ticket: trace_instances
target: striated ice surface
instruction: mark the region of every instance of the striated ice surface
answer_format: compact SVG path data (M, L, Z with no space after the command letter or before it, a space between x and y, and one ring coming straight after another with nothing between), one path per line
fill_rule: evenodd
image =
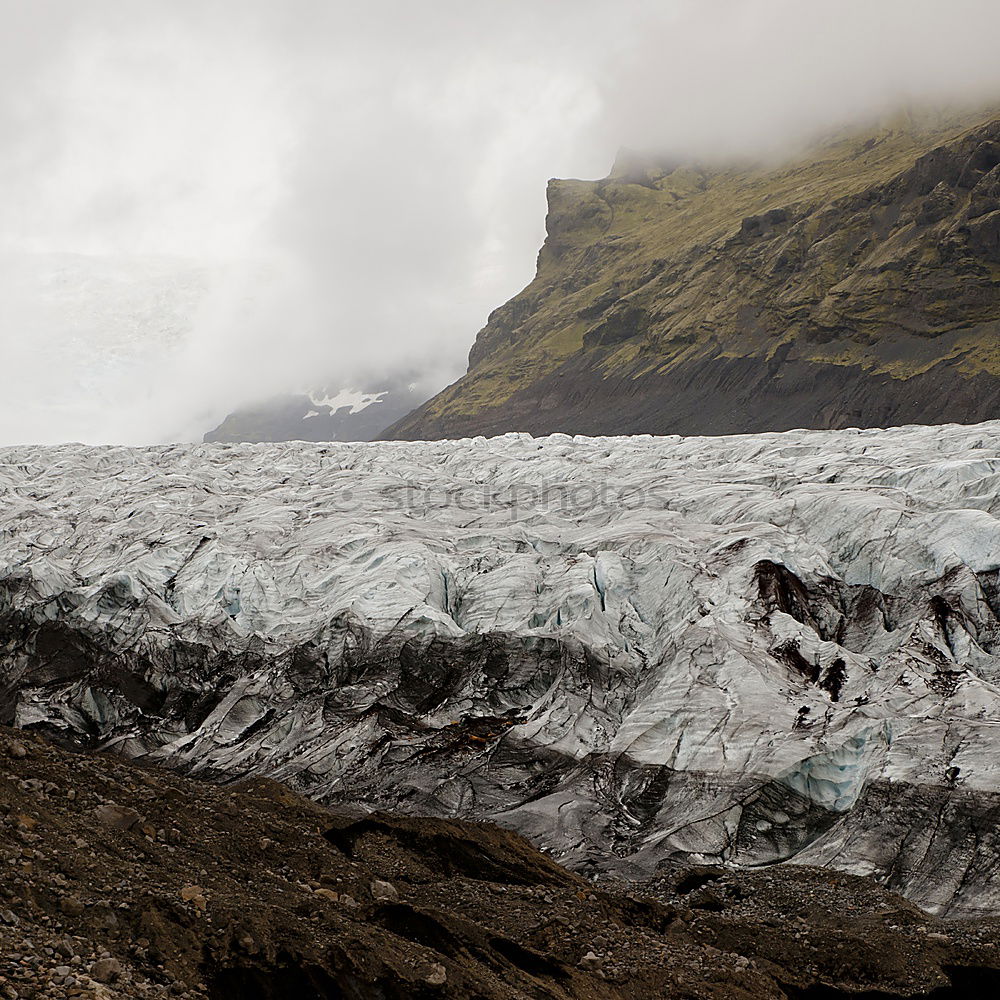
M104 747L213 776L266 772L325 800L496 820L522 830L570 864L643 871L678 858L736 864L809 863L872 874L940 913L1000 911L1000 524L1000 422L978 425L694 438L505 437L430 443L198 445L150 448L20 447L0 452L0 720L41 728L68 742Z

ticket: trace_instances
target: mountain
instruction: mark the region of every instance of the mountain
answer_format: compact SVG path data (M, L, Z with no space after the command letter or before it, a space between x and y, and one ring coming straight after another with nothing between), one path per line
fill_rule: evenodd
M585 875L648 876L677 863L754 868L791 862L873 877L940 916L1000 913L1000 744L1000 422L982 424L707 437L532 438L526 435L422 443L20 447L0 450L0 723L36 731L70 747L104 749L208 779L271 777L324 804L493 822L526 835L556 860Z
M519 837L490 825L325 809L272 781L256 779L225 788L133 764L111 754L71 754L40 739L0 728L0 857L6 870L0 893L0 991L6 997L81 997L96 1000L280 1000L291 997L318 1000L614 1000L674 996L698 1000L785 1000L802 997L953 998L994 995L1000 984L997 920L939 921L871 881L803 867L741 873L716 868L669 869L642 883L585 879L562 868Z
M204 442L271 442L296 440L315 441L367 441L375 439L390 425L410 412L426 394L421 395L417 383L406 379L384 379L368 391L327 386L297 394L285 395L230 413L221 424L204 435Z
M532 284L493 313L471 349L468 374L386 432L388 438L421 439L504 433L712 433L981 420L1000 416L1000 113L908 117L864 134L836 135L798 160L776 165L687 165L623 153L610 176L601 181L551 180L548 189L547 235Z

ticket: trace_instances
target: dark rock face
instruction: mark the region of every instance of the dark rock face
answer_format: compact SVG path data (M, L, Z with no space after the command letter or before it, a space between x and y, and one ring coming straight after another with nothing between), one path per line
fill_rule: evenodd
M431 439L519 432L541 435L559 432L579 434L726 434L792 430L796 428L883 427L916 423L975 423L1000 415L1000 379L991 374L966 375L955 361L941 361L922 374L899 380L887 374L872 374L855 365L832 365L791 359L785 358L704 358L674 365L666 374L606 375L591 369L586 358L574 358L557 371L515 391L502 412L489 408L469 415L441 415L411 427L405 421L390 432L392 436Z
M560 181L550 184L548 234L532 285L492 315L472 348L468 375L385 432L384 438L423 439L524 431L532 433L722 433L789 429L979 421L1000 416L1000 121L975 117L845 139L778 170L679 168L649 170L640 184L634 165L600 182Z

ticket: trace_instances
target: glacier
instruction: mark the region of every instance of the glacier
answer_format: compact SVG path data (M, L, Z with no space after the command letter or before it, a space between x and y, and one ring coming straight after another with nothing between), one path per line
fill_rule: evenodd
M66 745L109 750L219 780L266 773L326 802L495 821L519 830L571 867L639 875L678 861L729 865L810 864L870 875L938 914L1000 913L1000 421L983 424L701 437L501 437L432 442L213 444L150 447L26 446L0 449L0 721L37 729Z

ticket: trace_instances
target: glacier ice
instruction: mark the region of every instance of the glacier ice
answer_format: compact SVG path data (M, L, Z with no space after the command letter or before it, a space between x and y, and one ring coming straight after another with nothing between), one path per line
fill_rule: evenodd
M0 451L0 720L39 728L68 744L103 747L215 778L267 772L322 800L495 820L519 828L569 864L641 872L680 857L734 864L807 863L872 874L938 912L969 913L1000 910L1000 529L1000 422L982 424L696 438L499 437L423 443L15 447Z
M885 724L877 730L863 732L851 737L842 745L801 761L781 777L781 781L805 799L833 812L845 812L855 805L878 758L885 756L876 749L889 746L889 725Z

